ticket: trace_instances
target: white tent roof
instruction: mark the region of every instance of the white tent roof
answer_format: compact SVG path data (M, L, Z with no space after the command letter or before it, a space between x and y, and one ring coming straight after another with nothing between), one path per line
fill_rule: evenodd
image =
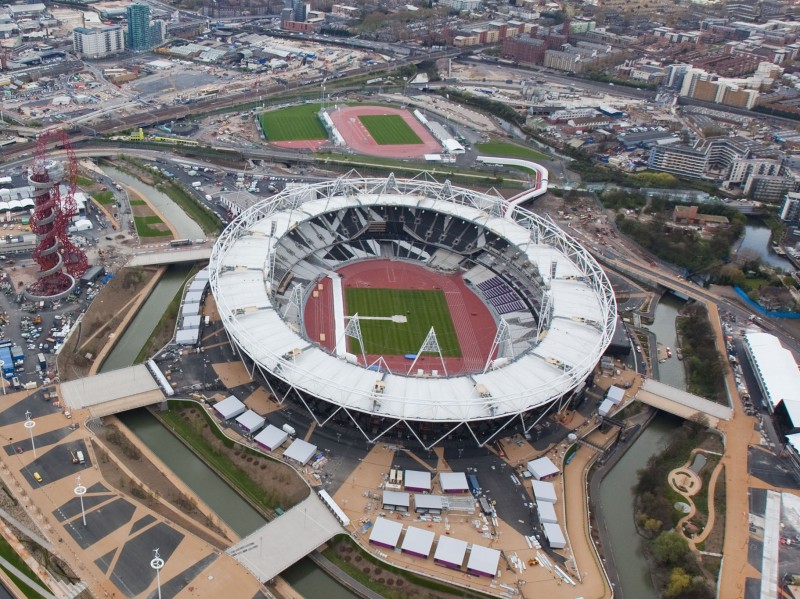
M537 503L537 509L541 523L557 523L558 519L554 504L548 502L542 501Z
M795 426L800 426L800 374L796 363L790 351L783 347L777 337L765 333L747 332L744 337L746 346L755 372L760 379L769 401L773 409L783 401Z
M250 431L259 430L265 423L265 418L252 410L248 410L236 418L236 422L242 427Z
M468 545L466 541L461 540L450 537L440 535L434 557L435 560L440 560L460 567L463 563Z
M616 404L612 400L608 399L604 399L601 403L598 409L599 416L606 416L609 414Z
M435 536L435 532L427 530L409 526L406 532L401 548L404 551L409 551L426 557L430 554Z
M373 526L370 534L369 541L379 543L393 547L397 546L403 527L402 523L380 517L378 517Z
M213 407L225 421L244 413L247 408L239 399L232 395L221 401L216 403Z
M551 476L555 474L559 473L559 469L548 456L544 456L529 462L528 463L527 467L529 471L537 480Z
M411 489L431 490L431 473L427 471L405 470L405 487Z
M543 526L544 533L552 547L556 549L564 548L566 545L566 538L565 538L561 528L557 523L543 523L542 528Z
M271 424L268 424L254 439L256 442L272 450L278 447L284 443L288 437L288 433L278 428Z
M187 292L184 298L184 303L198 303L202 301L203 297L202 292Z
M442 497L438 495L422 494L415 494L414 499L415 509L436 509L441 510L443 507Z
M464 491L468 491L469 487L465 473L461 472L442 472L439 476L439 480L441 488L445 492Z
M384 505L403 506L407 508L410 506L410 495L409 493L386 490L384 489L382 502Z
M606 395L606 399L611 400L615 404L621 403L624 398L625 393L624 389L617 386L611 386L608 390Z
M199 328L201 323L202 319L200 315L187 315L183 317L181 329L186 330Z
M553 503L557 501L557 497L555 485L552 482L533 480L531 482L534 496L537 502L548 502Z
M500 558L500 551L495 549L488 548L477 545L472 545L467 566L468 570L484 573L496 577Z
M295 460L303 465L307 464L317 450L317 446L316 446L301 439L295 439L292 444L288 447L284 453L284 457Z
M185 317L200 314L200 304L195 302L191 303L184 303L181 312L181 316Z
M175 337L175 342L179 345L194 345L198 343L199 339L199 329L196 328L192 329L182 329L177 331Z
M202 293L206 288L208 284L208 280L199 280L195 279L190 285L187 292L198 292Z

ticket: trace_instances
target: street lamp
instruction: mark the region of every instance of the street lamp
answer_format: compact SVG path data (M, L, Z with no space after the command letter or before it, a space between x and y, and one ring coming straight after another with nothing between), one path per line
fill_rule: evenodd
M0 360L0 379L3 381L0 383L2 386L2 391L3 395L6 395L5 380L5 376L3 375L3 371L4 361Z
M157 579L158 598L161 599L160 576L160 571L164 565L164 560L160 557L158 547L154 551L154 556L150 563L151 568L152 568L156 571Z
M30 436L34 457L35 458L37 457L34 439L33 434L33 429L36 425L35 421L32 420L31 416L32 416L30 411L26 411L25 416L26 420L24 424L25 428L29 430Z
M76 478L76 486L74 489L75 494L79 497L80 501L82 517L84 527L86 527L86 521L84 507L83 497L87 490L86 486L82 486L80 474Z

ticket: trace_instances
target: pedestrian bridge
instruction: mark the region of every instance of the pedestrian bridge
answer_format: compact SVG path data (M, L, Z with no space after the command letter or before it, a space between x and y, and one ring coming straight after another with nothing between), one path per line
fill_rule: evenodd
M652 379L646 379L636 394L636 399L651 406L689 420L701 414L707 418L709 426L717 428L720 420L730 420L733 416L733 409L698 396L670 386Z
M328 541L336 535L346 531L318 496L313 490L308 498L229 548L226 552L241 564L261 582L266 583Z
M212 247L168 248L140 253L135 254L128 262L126 266L143 266L164 265L178 263L185 263L205 261L210 259Z
M92 417L97 418L162 402L174 393L171 386L153 361L149 360L147 365L142 364L94 375L63 383L59 386L62 400L70 410L88 409Z

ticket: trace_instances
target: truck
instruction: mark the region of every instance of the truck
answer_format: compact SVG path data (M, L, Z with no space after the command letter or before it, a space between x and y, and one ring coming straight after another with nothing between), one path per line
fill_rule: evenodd
M202 182L198 181L195 181L191 183L191 186L196 189L200 189L202 186Z
M37 356L38 363L39 367L39 369L43 372L47 370L47 363L45 357L43 353L39 353Z
M296 435L296 431L292 426L288 424L284 424L282 427L282 430L291 436L295 436Z
M480 486L477 477L473 474L469 474L467 477L468 486L472 494L476 497L480 494Z

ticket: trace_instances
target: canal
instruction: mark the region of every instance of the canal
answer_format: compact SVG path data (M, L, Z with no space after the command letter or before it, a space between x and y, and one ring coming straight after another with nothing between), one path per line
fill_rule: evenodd
M200 226L193 220L166 194L134 177L111 166L101 166L103 172L113 180L132 188L147 198L154 208L163 215L164 219L170 223L176 230L178 238L185 239L198 239L205 238L205 234Z
M737 253L744 251L754 252L764 264L782 269L787 272L795 270L792 264L787 259L777 255L771 249L771 230L762 224L760 220L749 219L744 231L744 235L738 248Z
M651 422L604 478L600 486L599 500L620 587L616 595L625 599L657 599L658 595L652 584L648 563L642 551L642 541L635 528L635 487L638 481L638 471L646 467L649 459L664 449L672 431L681 425L682 419L660 412ZM659 380L680 389L686 389L685 373L682 361L677 360L675 350L677 346L676 317L685 302L670 294L665 294L656 306L653 324L646 327L656 335L657 342L673 349L673 357L659 364Z
M118 418L190 488L237 534L243 537L256 530L265 523L264 518L211 469L183 444L146 410L141 409L118 414ZM158 283L102 366L101 372L121 368L132 364L154 329L166 308L180 289L192 266L171 266ZM355 595L329 577L306 557L286 571L283 576L296 591L308 599L324 596L328 599L357 599Z

